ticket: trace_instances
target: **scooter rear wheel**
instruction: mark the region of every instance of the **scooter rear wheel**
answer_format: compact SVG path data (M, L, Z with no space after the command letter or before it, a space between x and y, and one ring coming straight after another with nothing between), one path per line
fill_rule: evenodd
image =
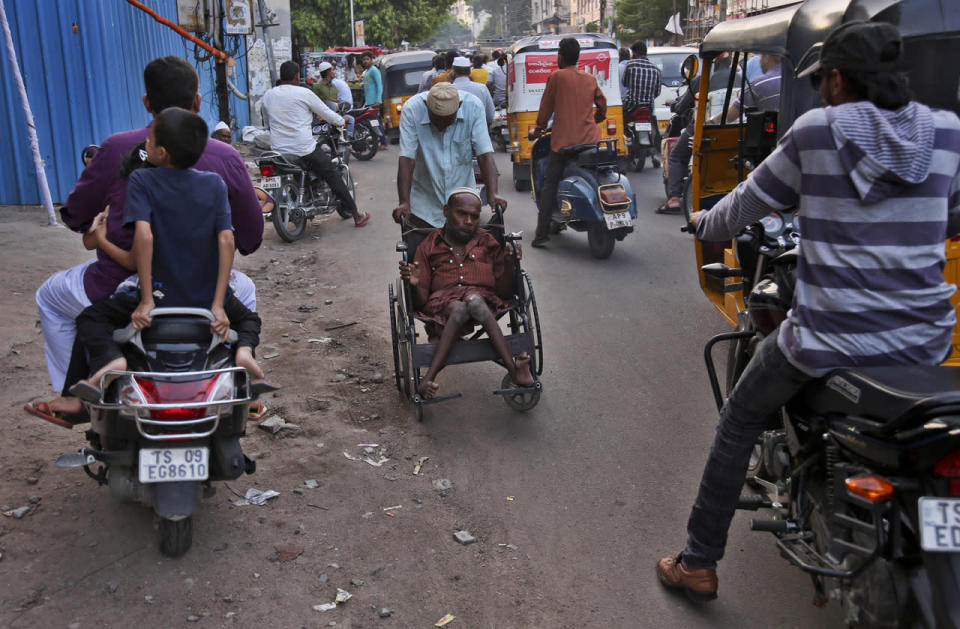
M604 223L594 223L589 228L587 233L588 239L588 243L591 254L594 258L601 259L609 258L614 249L616 241L615 237L609 231Z
M179 557L186 553L192 545L192 515L179 520L173 520L161 518L159 522L159 547L162 554L169 557Z

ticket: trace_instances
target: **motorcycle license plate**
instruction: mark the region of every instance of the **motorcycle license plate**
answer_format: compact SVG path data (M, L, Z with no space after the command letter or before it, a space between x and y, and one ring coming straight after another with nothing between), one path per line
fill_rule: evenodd
M379 121L375 119L371 119L369 122L370 126L375 127L379 127Z
M281 184L281 179L278 175L273 177L265 177L261 178L260 183L260 187L267 189L275 189L280 188Z
M635 130L640 131L644 131L649 132L652 128L651 123L647 122L635 122L633 124Z
M608 229L614 229L624 227L628 227L632 225L632 220L628 212L619 212L621 213L604 214L604 218Z
M938 552L960 552L960 499L932 497L921 497L918 502L919 518L921 529L921 545L924 550Z
M139 451L139 482L144 483L153 483L187 481L202 481L207 479L209 475L209 449L205 447L192 447L188 448L144 448Z

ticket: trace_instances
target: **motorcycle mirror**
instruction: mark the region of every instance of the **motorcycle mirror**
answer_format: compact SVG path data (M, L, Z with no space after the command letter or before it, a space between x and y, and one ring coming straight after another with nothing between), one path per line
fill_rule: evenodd
M681 67L681 73L685 80L689 82L696 76L699 70L699 58L695 55L689 55L684 61Z
M88 145L81 150L80 157L83 167L86 167L93 158L100 147L97 145Z

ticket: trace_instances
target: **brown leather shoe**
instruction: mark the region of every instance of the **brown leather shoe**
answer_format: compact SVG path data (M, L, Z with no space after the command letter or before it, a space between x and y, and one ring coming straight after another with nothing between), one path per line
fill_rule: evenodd
M659 560L656 566L656 573L661 583L668 588L682 589L688 598L696 602L703 602L717 599L718 581L715 569L707 569L687 570L682 563L681 554L675 557L669 557Z

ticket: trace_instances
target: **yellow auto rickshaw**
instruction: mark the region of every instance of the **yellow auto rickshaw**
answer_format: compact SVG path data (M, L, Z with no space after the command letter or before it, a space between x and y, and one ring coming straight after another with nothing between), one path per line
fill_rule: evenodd
M843 22L866 19L893 23L901 30L910 85L920 102L960 113L958 98L958 65L935 62L955 56L960 49L960 12L940 10L952 2L935 0L895 0L877 3L870 0L806 0L801 3L764 14L719 23L704 38L698 55L685 62L684 75L692 79L700 69L699 92L693 147L690 205L694 211L709 209L736 186L775 146L776 141L802 113L821 105L820 96L806 79L796 79L795 74L814 62L818 54L815 44L823 42L832 30ZM740 278L709 275L702 270L705 265L719 263L739 270L735 242L695 242L701 288L724 318L735 328L744 304ZM780 60L781 86L779 106L774 111L752 112L727 120L729 106L747 81L751 81L751 58L763 56ZM946 242L947 263L944 272L947 281L956 284L960 278L960 241ZM953 340L955 351L948 363L960 364L960 334L955 328ZM952 303L960 306L960 292L956 294Z
M382 106L381 114L385 133L390 141L398 141L400 116L403 105L409 98L417 93L422 74L431 69L435 52L430 50L416 50L382 55L374 62L380 71L383 85Z
M538 35L520 39L507 50L507 120L510 136L508 148L513 166L513 184L517 191L531 190L530 167L532 142L528 140L528 134L535 126L541 98L549 75L557 69L557 51L562 35ZM576 33L576 37L581 47L578 68L594 75L607 100L607 118L599 124L603 139L615 139L619 155L626 155L623 137L623 116L619 85L618 50L615 42L605 35L592 33Z

